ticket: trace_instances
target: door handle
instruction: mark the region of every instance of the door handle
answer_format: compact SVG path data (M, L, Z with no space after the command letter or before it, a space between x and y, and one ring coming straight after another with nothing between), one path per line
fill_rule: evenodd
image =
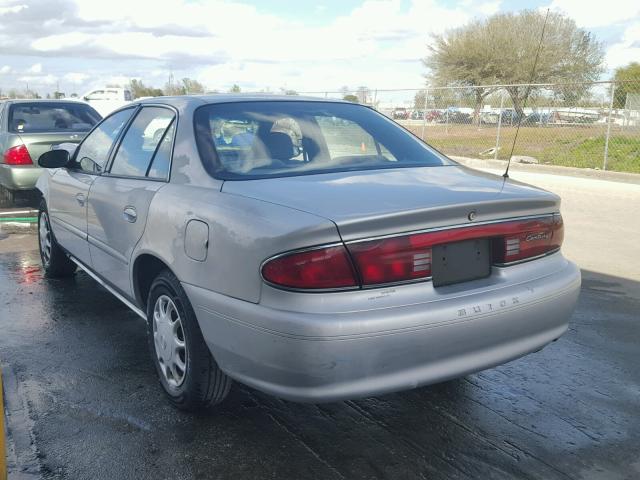
M123 215L126 221L132 223L136 222L137 218L137 213L135 208L131 206L127 206L123 211Z
M77 193L75 196L76 201L77 201L80 206L84 206L85 204L86 198L84 194L82 193Z

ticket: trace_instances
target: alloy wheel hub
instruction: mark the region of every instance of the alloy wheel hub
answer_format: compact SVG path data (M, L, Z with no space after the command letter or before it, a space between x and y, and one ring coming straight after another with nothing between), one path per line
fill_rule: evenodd
M161 370L168 385L175 388L179 387L184 381L187 365L186 343L181 318L172 299L164 294L157 298L153 312L153 331L155 351Z

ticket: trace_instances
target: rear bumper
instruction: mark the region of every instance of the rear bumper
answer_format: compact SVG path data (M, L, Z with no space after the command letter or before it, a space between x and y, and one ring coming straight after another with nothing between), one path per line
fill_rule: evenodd
M9 189L10 190L25 190L34 189L38 178L42 172L41 168L33 166L19 166L0 164L0 184Z
M184 286L197 314L204 337L221 368L236 380L266 392L293 401L324 402L383 394L447 380L498 365L539 349L563 334L576 303L580 287L580 271L558 253L553 260L544 260L553 272L533 280L469 294L445 295L427 302L398 307L336 313L305 313L279 310L226 297L188 284Z

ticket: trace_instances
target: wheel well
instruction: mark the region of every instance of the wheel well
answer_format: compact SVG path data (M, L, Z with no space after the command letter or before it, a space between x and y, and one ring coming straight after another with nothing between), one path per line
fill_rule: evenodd
M144 309L146 309L147 300L151 285L156 276L163 270L169 268L162 260L150 254L141 254L135 261L133 268L133 279L135 296L140 306Z

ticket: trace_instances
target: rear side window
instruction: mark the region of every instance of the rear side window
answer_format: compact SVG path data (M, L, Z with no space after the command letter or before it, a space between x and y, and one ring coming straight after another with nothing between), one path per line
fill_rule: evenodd
M174 112L166 108L156 107L144 107L137 115L125 134L114 159L110 173L116 175L140 177L146 177L157 149L161 155L167 155L166 149L160 148L166 146L163 140L175 117ZM162 169L161 164L167 159L159 159L157 168Z
M147 176L151 178L166 180L169 176L170 165L175 127L176 122L174 120L169 127L163 137L152 160L152 163Z
M80 103L59 103L35 102L33 103L20 103L11 105L9 112L9 131L16 133L50 133L73 132L84 132L88 131L101 120L100 115L90 106Z

